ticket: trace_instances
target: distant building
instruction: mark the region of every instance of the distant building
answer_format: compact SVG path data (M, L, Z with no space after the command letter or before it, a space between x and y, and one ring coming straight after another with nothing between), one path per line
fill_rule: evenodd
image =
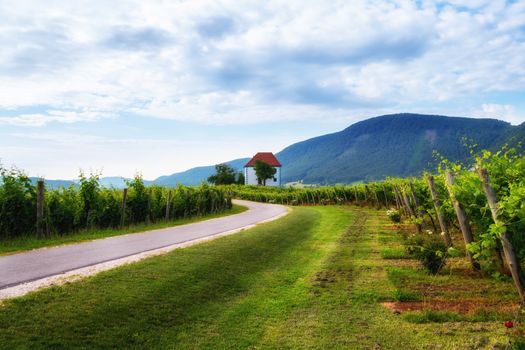
M244 170L245 182L246 185L258 185L258 180L255 171L254 167L257 160L263 161L276 169L276 173L273 179L268 179L266 182L266 186L281 186L281 163L277 159L273 153L269 152L259 152L244 166Z

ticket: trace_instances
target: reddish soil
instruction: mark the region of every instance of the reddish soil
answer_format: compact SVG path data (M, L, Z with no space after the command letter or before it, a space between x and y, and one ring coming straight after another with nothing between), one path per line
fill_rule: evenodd
M466 315L470 315L482 310L487 311L495 311L507 313L515 312L518 308L518 304L511 304L491 303L480 301L413 301L408 302L383 302L381 304L395 313L400 313L410 311L432 310L435 311L451 311Z

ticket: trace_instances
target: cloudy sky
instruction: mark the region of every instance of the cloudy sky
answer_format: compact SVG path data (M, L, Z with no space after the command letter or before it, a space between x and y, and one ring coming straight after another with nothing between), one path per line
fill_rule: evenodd
M104 175L132 176L138 170L148 179L193 167L250 156L257 151L277 151L294 142L325 133L337 131L357 121L379 115L400 112L414 112L477 117L495 117L517 125L525 121L525 0L511 1L487 0L415 1L305 1L215 1L79 1L0 1L0 159L4 166L16 165L31 175L49 178L75 178L79 169L102 169Z

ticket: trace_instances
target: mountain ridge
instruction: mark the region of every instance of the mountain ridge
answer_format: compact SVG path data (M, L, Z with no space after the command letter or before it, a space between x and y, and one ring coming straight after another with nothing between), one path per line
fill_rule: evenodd
M410 176L436 165L432 155L436 150L444 156L453 160L464 160L470 156L469 148L461 146L463 142L477 144L482 148L491 148L496 144L495 140L501 137L509 128L513 128L509 123L495 119L481 119L402 113L371 118L354 124L338 132L317 137L297 143L287 147L276 155L288 167L283 167L283 182L302 180L309 183L349 183L357 181L376 180L389 176Z
M525 122L515 127L507 122L493 118L473 118L405 113L378 116L357 122L340 131L318 136L295 143L278 152L276 156L283 165L282 172L283 183L300 181L319 184L348 183L383 179L388 176L395 177L415 176L426 170L434 170L437 164L435 152L453 161L466 161L470 156L470 148L464 145L476 145L480 149L496 149L507 143L514 146L525 141ZM145 183L169 186L174 186L178 183L186 185L198 185L215 172L214 165L196 167L184 171L162 176ZM121 187L125 185L122 177L100 178L105 186ZM244 165L250 158L240 158L225 162L237 171L241 171Z

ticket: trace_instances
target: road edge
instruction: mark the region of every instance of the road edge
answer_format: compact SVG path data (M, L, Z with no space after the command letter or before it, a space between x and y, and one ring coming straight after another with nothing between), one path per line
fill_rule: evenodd
M116 259L68 271L62 273L2 289L0 289L0 307L5 300L23 296L27 294L35 291L53 286L59 286L64 284L78 281L97 274L106 271L122 266L135 263L142 260L149 258L166 254L177 249L185 248L250 229L261 224L277 220L289 214L292 209L286 206L282 206L288 210L274 217L236 229L222 232L212 235L147 251Z

